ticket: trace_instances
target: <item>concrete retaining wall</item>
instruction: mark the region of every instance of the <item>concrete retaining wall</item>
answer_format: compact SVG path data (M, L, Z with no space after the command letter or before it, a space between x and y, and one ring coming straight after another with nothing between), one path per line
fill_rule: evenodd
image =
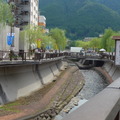
M103 67L108 73L111 77L113 80L113 81L119 78L120 76L120 68L114 65L114 63L110 62L106 62Z
M57 76L61 73L60 68L64 68L67 66L61 61L53 61L55 62L44 63L42 64L26 65L12 66L0 67L0 104L3 104L8 102L13 101L21 97L29 95L32 92L37 90L41 88L45 85L51 82L56 79L56 75Z

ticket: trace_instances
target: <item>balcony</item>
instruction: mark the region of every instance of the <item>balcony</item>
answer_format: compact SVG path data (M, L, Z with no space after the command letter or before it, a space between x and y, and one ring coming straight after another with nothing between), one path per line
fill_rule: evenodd
M28 5L30 3L29 0L21 0L21 5Z
M30 22L26 21L24 21L20 23L20 25L24 25L23 26L28 24Z
M21 11L20 15L29 15L29 11Z

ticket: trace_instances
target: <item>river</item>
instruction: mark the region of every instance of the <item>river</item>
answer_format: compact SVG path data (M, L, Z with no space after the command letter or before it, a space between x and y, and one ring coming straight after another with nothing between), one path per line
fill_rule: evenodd
M54 120L61 120L65 115L70 113L72 112L86 102L91 98L95 96L95 95L101 91L108 85L104 77L105 76L103 76L94 70L80 70L82 73L85 79L85 84L83 88L76 97L73 98L67 106L65 106L65 108L59 113L60 114L56 116Z

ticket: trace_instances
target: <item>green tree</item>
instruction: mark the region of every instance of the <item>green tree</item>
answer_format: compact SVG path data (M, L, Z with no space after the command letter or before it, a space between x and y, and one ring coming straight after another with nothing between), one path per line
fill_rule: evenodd
M44 49L48 46L51 46L53 49L55 45L55 40L50 36L49 36L43 32L43 30L38 26L27 25L23 31L21 31L20 36L21 40L23 40L28 43L30 52L31 50L31 44L33 44L33 43L37 45L36 47Z
M44 48L48 48L49 46L49 49L55 49L55 44L56 46L55 41L51 36L45 35L43 36L42 37L42 45L44 45Z
M87 50L89 47L90 49L90 41L87 42L78 40L79 41L76 41L75 45L76 43L76 47L81 47Z
M64 50L66 46L67 40L67 39L65 35L65 31L61 29L57 28L53 28L55 29L51 29L50 32L50 36L54 39L57 46L59 50Z
M28 43L29 49L30 51L31 49L31 44L34 43L35 43L36 37L36 32L34 26L30 25L26 25L28 26L25 26L25 28L21 33L20 35L22 35L19 37L23 38L21 39Z
M90 47L94 49L95 50L96 50L101 47L100 43L101 45L101 39L99 38L93 38L90 42Z
M13 15L11 11L12 11L12 6L10 5L5 2L3 1L5 0L0 0L0 24L1 22L4 26L5 25L7 21L7 24L12 25L13 21L14 23Z
M78 47L84 47L84 43L86 42L78 40L75 42L75 46Z
M107 50L108 51L112 50L111 49L111 46L114 46L114 41L112 40L112 36L114 32L112 29L106 29L104 33L102 38L101 39L101 47Z

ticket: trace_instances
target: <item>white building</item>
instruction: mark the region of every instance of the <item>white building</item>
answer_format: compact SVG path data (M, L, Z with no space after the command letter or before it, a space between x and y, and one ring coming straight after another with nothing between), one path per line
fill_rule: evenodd
M38 21L38 25L41 26L47 27L46 26L46 17L42 15L40 15Z
M36 26L37 24L38 26L38 20L39 10L39 6L38 8L39 4L39 0L8 0L8 3L13 5L14 7L13 6L12 11L14 14L15 19L14 26L15 26L19 28L21 29L19 30L23 30L24 28L24 26L28 25L28 24ZM19 42L19 50L23 50L27 51L28 49L28 44L27 42L22 40L22 39L23 38L19 39L18 44Z
M15 26L20 27L22 29L24 28L22 27L28 24L37 25L38 25L38 19L39 11L38 7L39 3L39 0L10 0L7 2L12 4L16 6L12 9L14 10L15 21L14 25L15 23Z
M39 11L38 7L39 3L39 0L30 0L30 24L37 25L38 25L38 19Z
M11 34L11 27L9 26L4 26L0 25L0 51L9 51L11 49L11 45L8 45L8 41L7 38L8 34ZM13 27L12 30L13 28L12 33L14 33L14 39L13 43L14 49L15 51L19 51L19 28Z

